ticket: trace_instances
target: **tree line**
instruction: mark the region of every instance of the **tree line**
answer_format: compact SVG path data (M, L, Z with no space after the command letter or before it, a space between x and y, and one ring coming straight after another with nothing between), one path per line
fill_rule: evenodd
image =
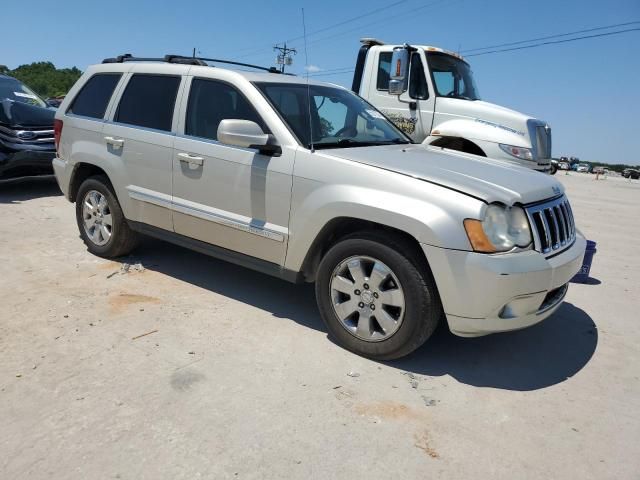
M21 65L13 70L4 65L0 65L0 74L8 75L19 80L44 98L54 97L65 95L83 73L77 67L57 69L53 63L49 62L35 62L30 64Z

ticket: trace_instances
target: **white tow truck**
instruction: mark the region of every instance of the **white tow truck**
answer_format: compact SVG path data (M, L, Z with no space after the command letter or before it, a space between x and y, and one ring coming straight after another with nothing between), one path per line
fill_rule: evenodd
M458 54L431 46L387 45L376 39L364 38L358 55L353 81L352 90L381 110L392 121L415 141L427 144L497 159L506 160L543 172L551 171L551 129L546 122L507 108L481 100L469 64Z

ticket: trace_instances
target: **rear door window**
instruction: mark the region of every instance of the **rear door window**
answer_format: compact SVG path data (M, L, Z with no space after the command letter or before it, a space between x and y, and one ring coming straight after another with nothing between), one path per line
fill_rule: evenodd
M104 73L106 74L97 74L91 77L84 85L76 96L71 105L67 110L67 113L98 119L103 119L106 111L107 106L115 88L121 78L121 74Z
M116 122L164 131L171 131L172 122L177 93L181 78L176 76L145 74L134 74L129 81L120 101L115 118Z

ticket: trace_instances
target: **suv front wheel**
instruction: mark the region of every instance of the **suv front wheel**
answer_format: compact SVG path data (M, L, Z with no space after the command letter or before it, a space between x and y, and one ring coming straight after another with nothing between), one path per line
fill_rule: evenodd
M334 245L326 254L320 264L316 281L316 294L319 310L331 336L347 349L364 356L381 360L395 359L406 355L418 348L432 335L442 315L442 309L436 287L428 267L418 257L411 245L399 238L365 233L349 237Z
M106 176L101 175L87 178L78 189L76 199L76 218L81 237L90 252L101 257L112 258L128 254L137 245L137 234L129 228L119 203Z

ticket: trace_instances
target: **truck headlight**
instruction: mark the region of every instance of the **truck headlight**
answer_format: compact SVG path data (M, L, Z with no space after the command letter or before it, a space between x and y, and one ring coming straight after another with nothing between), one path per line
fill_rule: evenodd
M499 144L500 149L506 153L514 157L525 160L533 160L533 157L531 149L509 145L503 144Z
M464 220L464 226L473 249L477 252L490 253L509 251L516 247L525 248L532 245L532 237L530 227L525 211L520 207L516 206L508 207L498 204L492 204L487 207L483 220L469 219Z

